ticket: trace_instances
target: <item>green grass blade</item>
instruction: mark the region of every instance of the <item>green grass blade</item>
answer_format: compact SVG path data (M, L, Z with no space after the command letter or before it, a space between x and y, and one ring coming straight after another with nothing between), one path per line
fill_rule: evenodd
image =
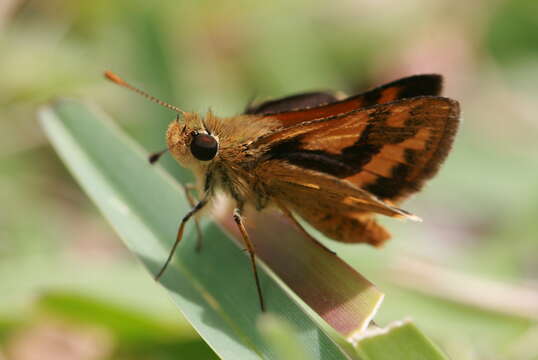
M383 329L368 330L357 343L357 351L362 360L448 360L433 343L418 330L412 322L405 321L403 322L397 322Z
M40 112L42 123L55 148L84 189L95 202L131 250L154 275L162 263L175 236L179 219L187 210L186 201L176 183L162 171L151 167L147 162L144 154L109 121L80 103L72 101L63 101ZM226 236L216 225L208 224L204 230L207 245L199 255L194 252L194 240L189 233L162 281L172 298L187 318L207 342L223 358L240 359L275 358L275 354L266 344L256 324L260 313L247 257L230 241L225 241ZM271 312L288 319L297 326L300 339L312 358L327 359L343 359L347 357L320 327L286 292L279 283L262 271L261 278L264 293Z
M284 359L305 360L309 359L306 349L301 344L299 340L298 342L296 329L286 320L275 316L271 314L263 315L259 320L258 325L268 344L273 348L279 359Z

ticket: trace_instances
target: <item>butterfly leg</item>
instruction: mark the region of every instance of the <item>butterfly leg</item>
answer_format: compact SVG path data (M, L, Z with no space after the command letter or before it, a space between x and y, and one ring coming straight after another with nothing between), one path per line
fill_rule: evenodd
M177 247L183 236L184 229L185 225L189 219L204 207L207 203L207 199L204 198L197 203L197 204L193 206L189 212L182 218L181 223L179 227L175 243L174 244L164 265L155 277L155 280L158 281L163 274L172 259Z
M327 247L322 243L307 232L297 219L293 216L292 212L287 208L280 202L276 201L277 204L280 209L294 224L305 236L318 246L322 248L324 250L336 256L336 252L333 251Z
M193 183L183 184L183 190L184 188L185 195L191 207L195 207L195 203L194 198L191 192L197 190L196 186ZM202 247L203 241L203 234L200 226L200 222L196 216L194 220L197 234L197 243L195 249L196 252L200 252Z
M233 216L235 222L241 234L242 239L247 250L249 252L252 269L254 276L258 295L261 309L263 311L265 311L264 301L261 289L260 282L257 271L255 256L255 250L253 245L245 228L242 215L241 216L242 209L239 207L234 209Z

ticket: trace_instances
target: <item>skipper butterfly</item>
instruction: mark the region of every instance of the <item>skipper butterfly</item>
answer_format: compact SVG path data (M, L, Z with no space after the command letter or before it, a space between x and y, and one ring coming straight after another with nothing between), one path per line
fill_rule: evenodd
M460 114L458 102L441 96L442 77L438 75L418 75L404 78L351 97L325 92L310 92L247 106L244 114L225 118L216 116L210 110L204 115L188 112L162 101L131 85L108 70L105 75L108 79L178 113L177 118L169 125L166 135L167 149L149 156L152 164L167 150L181 165L192 170L197 178L198 200L194 201L190 187L185 190L192 207L180 223L176 240L164 265L156 276L157 281L165 271L183 235L184 228L188 220L210 204L218 190L226 192L235 202L234 219L250 258L261 308L265 308L256 267L255 249L245 228L242 213L247 203L260 211L270 206L277 207L288 217L316 244L331 251L307 233L294 216L299 216L331 239L347 243L366 243L378 247L391 236L375 219L376 214L419 221L418 217L397 207L405 198L419 190L426 181L435 175L449 152L458 126ZM199 235L198 250L202 244Z

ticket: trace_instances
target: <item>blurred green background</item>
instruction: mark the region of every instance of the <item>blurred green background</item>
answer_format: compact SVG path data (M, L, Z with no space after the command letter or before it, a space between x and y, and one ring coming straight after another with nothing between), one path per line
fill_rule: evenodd
M464 120L453 151L438 177L403 207L425 218L421 225L384 221L395 237L382 251L363 246L329 245L386 293L386 300L376 320L381 325L409 316L454 359L538 359L538 98L538 1L532 0L455 2L423 0L268 1L141 1L0 0L0 281L0 359L210 359L216 356L184 321L164 293L129 254L59 161L37 124L35 114L39 106L58 96L85 98L100 105L149 151L162 149L164 131L173 114L102 80L102 70L111 69L157 96L187 110L205 111L209 106L219 115L238 114L252 97L261 99L315 89L339 89L351 93L410 74L437 72L445 76L445 95L461 101ZM173 173L174 162L165 156L164 163Z

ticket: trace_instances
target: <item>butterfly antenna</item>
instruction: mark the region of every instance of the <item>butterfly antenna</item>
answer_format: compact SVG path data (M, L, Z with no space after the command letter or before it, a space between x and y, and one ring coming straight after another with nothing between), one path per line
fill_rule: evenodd
M139 94L153 102L179 113L183 115L185 114L185 111L175 106L165 102L157 98L134 86L130 84L125 81L120 77L114 73L110 71L105 71L104 76L109 80L117 84L135 92Z

